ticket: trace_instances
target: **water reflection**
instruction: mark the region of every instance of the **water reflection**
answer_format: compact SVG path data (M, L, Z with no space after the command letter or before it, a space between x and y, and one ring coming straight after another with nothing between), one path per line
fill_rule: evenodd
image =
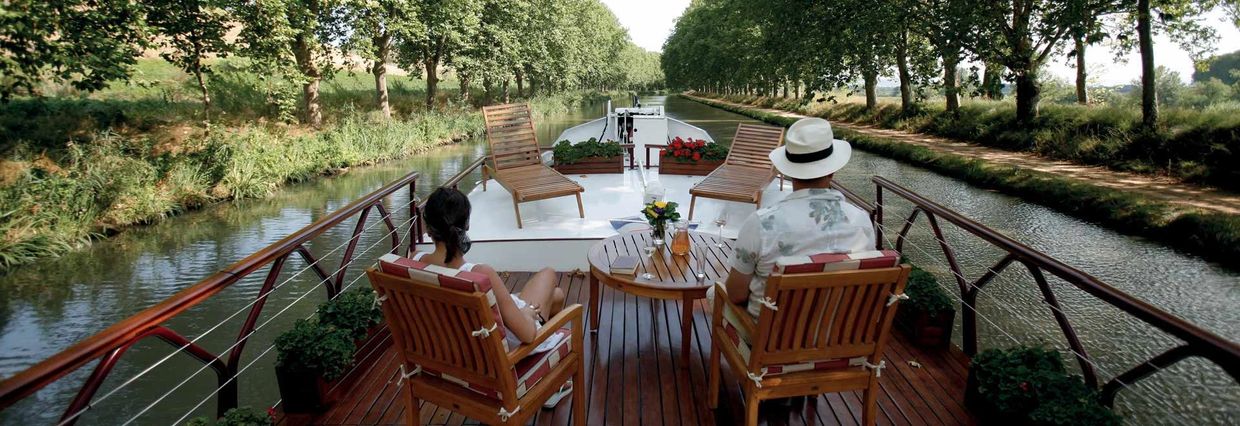
M414 169L422 174L416 191L423 196L486 151L484 142L471 140L410 159L354 170L342 176L291 186L270 199L223 204L127 232L77 253L14 270L0 278L0 375L6 377L182 289ZM836 177L865 198L873 199L872 175L884 176L1082 270L1126 292L1232 340L1240 339L1239 274L1142 239L1124 236L1044 208L881 157L854 150L853 162ZM215 411L209 395L216 388L214 374L194 362L177 355L110 396L105 395L169 354L166 344L150 340L131 349L100 392L101 403L82 418L87 423L117 423L141 412L139 423L172 423L188 411L201 416ZM1133 391L1121 391L1119 406L1138 423L1191 419L1204 423L1235 423L1240 394L1231 378L1207 362L1191 361L1159 373ZM1105 379L1174 345L1174 340L1064 283L1052 279L1052 286ZM326 295L312 273L296 274L306 266L298 260L289 262L259 321L260 327L246 346L240 385L242 405L266 407L278 398L270 367L275 358L270 342L295 319L309 316ZM979 304L981 347L1043 342L1061 348L1067 345L1027 273L1015 264L982 292ZM258 273L164 325L185 332L215 354L228 350L264 277ZM86 367L0 414L0 423L51 423L57 419L92 366ZM730 143L737 123L754 120L679 98L644 97L643 105L665 105L670 115L707 129L719 142ZM950 226L944 230L971 281L1002 256L996 249ZM937 273L948 290L955 285L922 218L905 253L920 265ZM353 226L348 222L315 239L309 246L334 271ZM600 116L602 105L593 105L539 124L539 139L549 145L563 128ZM389 248L385 228L372 218L359 246L358 258L373 257ZM888 197L886 226L898 228L912 207ZM408 194L400 190L386 203L396 223L407 221ZM360 284L361 267L349 268L344 283ZM460 184L468 191L480 177L476 173Z

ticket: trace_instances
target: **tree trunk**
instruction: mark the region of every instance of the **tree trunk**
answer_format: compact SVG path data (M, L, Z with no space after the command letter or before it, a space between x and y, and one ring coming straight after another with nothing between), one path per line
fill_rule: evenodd
M322 114L319 96L319 84L321 75L314 61L310 46L305 35L300 35L295 38L294 47L295 59L299 68L305 79L302 86L305 111L305 122L315 127L322 126Z
M518 98L523 97L524 89L523 73L519 67L515 70L514 74L517 90L516 94Z
M1015 78L1016 90L1016 114L1018 122L1029 123L1038 116L1038 106L1040 98L1040 87L1037 80L1038 69L1035 67L1028 70L1018 71Z
M391 111L389 101L389 95L386 77L386 64L389 59L391 35L385 34L373 38L373 42L376 47L376 60L373 65L372 72L374 76L376 92L376 99L377 105L385 118L391 118Z
M982 84L982 91L985 98L992 100L999 100L1003 99L1003 93L1002 72L1003 66L999 64L991 62L986 62L984 72Z
M426 70L426 107L433 108L439 80L438 69L440 58L438 54L432 54L429 52L424 52L424 66Z
M1151 20L1150 0L1137 0L1138 10L1137 28L1139 35L1139 44L1141 59L1142 75L1141 79L1142 93L1142 125L1148 129L1154 128L1158 120L1158 108L1156 94L1154 53L1153 48Z
M510 80L506 77L501 85L502 102L506 103L510 102L509 91Z
M209 133L209 113L211 104L211 100L204 76L204 71L202 67L202 59L201 44L199 40L195 39L193 44L194 48L193 75L194 74L200 91L203 104L203 121L205 130Z
M911 111L913 107L913 103L911 83L911 74L909 70L907 55L907 40L902 40L898 43L897 50L897 67L899 79L899 85L901 96L901 107L903 112ZM908 37L902 34L902 38Z
M1086 51L1086 47L1083 34L1074 35L1076 65L1076 90L1077 102L1083 105L1087 105L1089 101L1087 89L1087 80L1086 59L1085 55Z
M944 93L946 100L946 111L950 112L954 112L958 111L960 105L959 96L959 88L957 72L957 67L959 59L959 49L955 48L949 48L943 53L944 75Z
M876 88L878 76L877 71L869 70L863 70L864 88L866 99L866 110L874 110L877 106L877 99Z
M794 90L794 97L797 99L801 99L801 84L798 80L793 86Z
M470 98L470 78L468 73L462 73L458 72L460 92L460 99L462 103L468 103Z
M492 81L489 77L484 77L482 87L483 85L483 104L491 104L494 98L494 91L493 89L494 85Z

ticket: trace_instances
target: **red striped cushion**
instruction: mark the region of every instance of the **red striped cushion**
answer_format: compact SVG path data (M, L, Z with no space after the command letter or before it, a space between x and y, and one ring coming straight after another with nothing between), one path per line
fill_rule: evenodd
M777 259L773 269L775 273L788 274L824 272L894 267L899 264L900 254L894 250L878 250L849 253L823 253L806 256L787 256Z
M484 293L496 324L496 330L504 346L505 351L509 350L508 343L505 337L507 333L489 277L483 274L435 265L388 253L381 257L379 261L380 270L387 274L408 278L420 282L464 292L477 292Z

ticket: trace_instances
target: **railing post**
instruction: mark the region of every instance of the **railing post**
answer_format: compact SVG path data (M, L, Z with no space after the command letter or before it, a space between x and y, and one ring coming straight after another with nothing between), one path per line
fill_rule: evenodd
M883 232L884 224L883 210L884 206L883 199L883 188L881 184L875 181L876 192L875 201L876 201L874 213L875 229L877 234L876 243L876 249L881 250L883 249L884 234Z
M373 206L366 207L360 214L359 218L345 251L339 268L335 276L334 284L328 285L328 299L334 299L342 289L343 282L345 278L348 266L351 264L353 255L362 233L365 229L366 220Z
M226 365L231 376L236 376L241 356L250 335L254 330L265 303L277 280L288 257L287 253L275 259L253 305L238 335L236 343L230 352Z
M1098 384L1097 374L1087 352L1059 303L1040 268L1025 260L1021 260L1035 280L1046 302L1052 309L1052 313L1080 364L1085 382L1090 388L1097 388Z

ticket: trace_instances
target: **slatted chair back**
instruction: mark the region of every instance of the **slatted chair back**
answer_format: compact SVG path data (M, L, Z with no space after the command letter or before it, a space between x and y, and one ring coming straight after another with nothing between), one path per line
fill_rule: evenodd
M512 395L516 385L513 373L513 366L507 358L500 329L504 325L496 323L486 293L477 291L467 292L447 287L430 280L436 278L432 273L429 279L417 275L402 277L372 269L366 272L382 301L381 308L406 369L420 368L437 376L455 378L483 388L510 391L502 392L506 398Z
M766 286L767 305L760 312L750 360L750 371L758 371L764 366L824 360L845 360L862 357L876 363L882 353L900 298L903 294L910 268L906 265L885 268L803 273L776 273L769 277Z
M782 144L785 129L779 127L749 124L739 124L728 155L724 164L758 168L768 170L772 169L773 165L769 158L769 153Z
M539 145L528 104L504 104L500 105L487 106L483 108L486 138L491 150L490 159L496 170L532 165L541 164Z

